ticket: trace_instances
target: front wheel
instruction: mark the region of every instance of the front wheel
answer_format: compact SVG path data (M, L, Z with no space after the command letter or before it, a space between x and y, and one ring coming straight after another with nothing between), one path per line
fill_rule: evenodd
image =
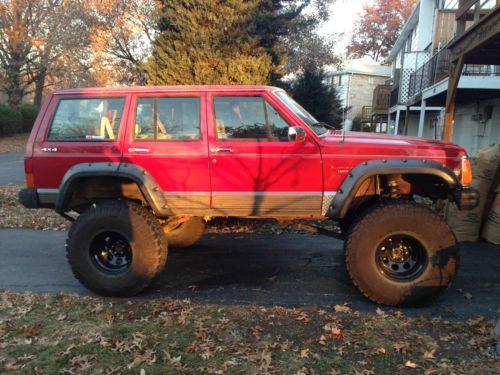
M345 244L346 265L352 281L366 297L377 303L389 305L418 304L426 302L434 298L449 286L456 273L459 255L455 237L451 229L441 217L427 208L406 202L391 202L377 205L364 213L350 228Z
M126 201L109 201L100 203L84 212L79 217L73 224L69 232L66 247L68 261L75 276L87 288L101 295L122 296L132 296L142 291L165 266L167 254L167 244L160 225L155 216L145 208L137 204Z

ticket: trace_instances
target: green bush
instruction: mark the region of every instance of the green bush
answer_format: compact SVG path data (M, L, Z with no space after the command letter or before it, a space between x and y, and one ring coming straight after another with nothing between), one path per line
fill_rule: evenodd
M35 105L31 104L23 104L20 109L20 110L23 120L22 132L31 132L33 126L39 112L39 107Z
M4 104L0 103L0 136L4 136L16 133L19 133L23 131L23 118L20 112Z

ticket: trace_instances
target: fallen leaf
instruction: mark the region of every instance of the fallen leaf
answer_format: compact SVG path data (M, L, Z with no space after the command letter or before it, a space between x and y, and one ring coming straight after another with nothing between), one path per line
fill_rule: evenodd
M405 366L405 367L414 369L415 367L416 369L416 364L412 362L410 360L406 361Z
M380 316L384 316L386 315L384 311L380 308L378 307L376 310L376 314Z
M332 335L337 336L343 335L342 334L342 330L340 328L336 327L335 326L332 330Z
M3 369L7 371L14 371L19 370L22 366L21 364L17 364L17 360L14 358L7 358L3 365Z
M306 348L307 349L302 349L300 353L300 357L303 358L307 358L309 355L310 350Z
M56 319L57 321L61 321L65 320L67 316L64 314L59 314L57 318Z
M321 335L319 341L320 344L325 346L326 344L327 338L323 335Z
M351 310L348 306L344 305L335 305L335 307L334 308L337 313L350 313L351 311Z
M424 351L423 356L424 359L430 359L434 358L434 354L436 349L435 349L428 351Z
M406 342L398 342L393 344L393 348L397 351L404 353L406 353L410 347L410 344Z

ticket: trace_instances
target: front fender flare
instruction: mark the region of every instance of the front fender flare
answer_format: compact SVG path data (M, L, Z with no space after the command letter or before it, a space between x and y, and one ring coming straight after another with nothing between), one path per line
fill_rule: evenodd
M341 185L327 211L326 216L336 219L343 218L346 214L353 199L360 186L367 178L377 175L400 174L425 174L438 176L444 180L448 185L450 189L456 189L462 187L457 177L451 169L441 163L435 161L422 159L378 159L364 162L353 168Z

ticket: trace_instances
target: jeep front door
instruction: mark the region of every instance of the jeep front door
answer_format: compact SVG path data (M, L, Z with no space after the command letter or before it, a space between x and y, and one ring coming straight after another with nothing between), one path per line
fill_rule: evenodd
M297 138L289 128L293 124L286 114L278 110L281 104L265 92L246 93L235 95L221 92L210 94L207 101L209 133L209 154L212 195L212 209L217 214L237 216L289 216L320 215L323 189L323 182L320 150L310 133L302 140Z

